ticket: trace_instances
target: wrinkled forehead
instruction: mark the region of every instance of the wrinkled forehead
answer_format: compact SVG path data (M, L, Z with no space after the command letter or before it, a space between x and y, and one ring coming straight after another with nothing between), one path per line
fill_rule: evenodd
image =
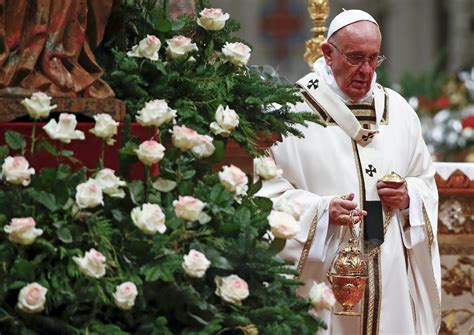
M363 44L368 44L380 47L381 41L381 33L378 25L372 22L368 21L358 21L344 27L340 29L336 32L330 37L329 41L333 42L337 42L338 45L345 45L350 44L354 45Z

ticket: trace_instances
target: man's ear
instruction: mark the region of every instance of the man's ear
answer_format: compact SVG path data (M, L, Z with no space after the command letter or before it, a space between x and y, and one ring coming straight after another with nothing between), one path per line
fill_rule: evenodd
M326 42L321 45L321 49L327 65L330 66L332 65L333 57L333 49L332 49L330 44Z

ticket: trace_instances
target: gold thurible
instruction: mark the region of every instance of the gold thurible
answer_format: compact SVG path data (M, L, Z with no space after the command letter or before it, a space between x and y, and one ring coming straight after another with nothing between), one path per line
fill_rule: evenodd
M306 48L304 56L305 61L312 67L313 63L320 57L322 56L322 52L320 48L321 44L325 42L325 36L327 29L325 25L326 20L329 14L329 0L308 0L308 11L313 22L313 28L310 30L316 34L306 41Z

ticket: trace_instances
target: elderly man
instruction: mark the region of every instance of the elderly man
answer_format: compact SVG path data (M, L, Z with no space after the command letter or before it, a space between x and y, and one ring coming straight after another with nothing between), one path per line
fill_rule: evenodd
M326 43L321 46L324 56L315 62L314 71L296 82L306 103L296 106L295 110L312 110L328 123L326 128L315 124L302 129L306 138L289 137L272 149L272 155L284 172L282 177L265 183L261 194L272 197L275 202L284 200L298 202L304 209L300 220L301 230L295 239L288 241L281 255L295 261L305 283L298 293L306 296L313 282L327 281L327 275L338 248L347 236L348 225L361 223L356 226L363 235L368 264L368 280L363 299L358 307L361 316L341 316L327 310L317 314L328 323L327 334L437 334L440 324L440 267L436 236L437 212L437 193L430 155L423 141L419 121L415 112L399 94L376 83L376 69L386 58L380 54L381 34L377 22L368 13L358 10L349 10L338 14L330 24ZM404 178L401 183L384 182L379 179L393 172Z

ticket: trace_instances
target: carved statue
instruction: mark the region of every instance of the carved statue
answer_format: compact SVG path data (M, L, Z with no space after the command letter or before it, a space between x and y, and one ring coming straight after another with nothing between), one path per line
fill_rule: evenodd
M36 91L43 91L53 96L88 97L104 98L115 96L112 90L101 78L103 71L97 63L92 50L102 41L105 26L113 4L113 0L0 0L0 96L13 95L28 95Z

